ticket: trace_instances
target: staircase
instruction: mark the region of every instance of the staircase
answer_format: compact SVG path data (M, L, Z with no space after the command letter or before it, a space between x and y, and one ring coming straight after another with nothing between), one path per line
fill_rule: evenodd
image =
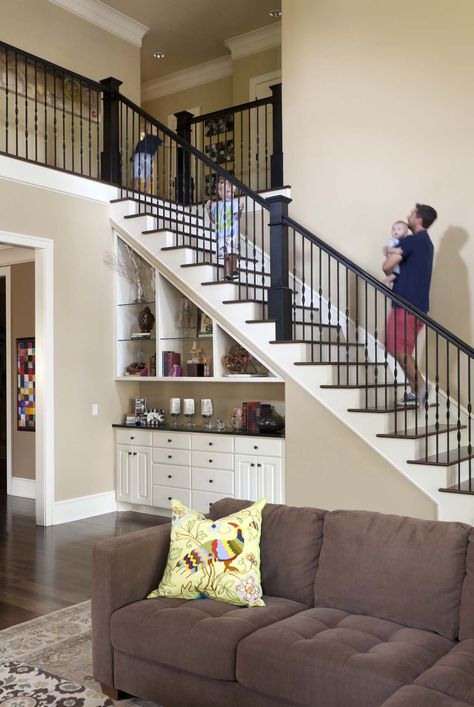
M474 515L474 484L471 480L470 414L437 386L428 404L423 407L398 402L406 388L403 374L379 343L350 318L348 308L335 304L322 295L321 288L312 287L292 269L288 277L294 293L292 304L292 338L287 340L276 339L276 321L268 317L268 292L271 280L268 254L253 241L240 259L239 282L223 281L223 264L218 261L212 231L199 206L180 207L170 201L141 195L138 200L131 195L112 203L112 228L158 268L161 273L227 329L239 341L285 379L293 379L397 469L402 474L437 503L439 519L472 522ZM254 202L251 214L253 219L263 217L263 212Z

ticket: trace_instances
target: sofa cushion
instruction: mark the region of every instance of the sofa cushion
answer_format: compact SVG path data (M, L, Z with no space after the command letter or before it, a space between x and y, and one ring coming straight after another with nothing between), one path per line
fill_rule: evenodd
M266 607L237 607L208 599L189 601L163 598L136 602L118 610L111 616L111 641L114 648L143 659L157 662L199 675L222 680L235 680L236 649L240 640L259 628L287 617L305 608L302 604L280 598L264 597Z
M383 703L382 707L470 707L471 703L457 700L442 693L415 685L410 685L401 688L396 693Z
M261 575L263 592L269 595L287 598L312 606L314 602L314 583L322 541L325 511L311 508L300 508L268 503L263 510L262 517L261 554ZM210 518L217 519L250 505L250 501L224 499L213 504L210 511Z
M465 561L469 526L460 523L431 521L360 511L336 511L326 515L324 526L324 537L315 584L315 605L342 609L354 613L375 616L416 628L434 631L450 639L457 638L459 627L459 607L462 584L465 574Z
M459 637L461 641L468 638L474 638L474 528L469 535L469 541L466 558L466 575L463 584L461 597L460 616L460 626Z
M379 618L351 614L340 610L324 608L312 608L255 632L240 643L237 652L237 680L247 687L303 705L325 705L335 707L377 707L401 686L412 681L454 645L445 638L435 634L402 626Z
M172 499L172 518L171 539L166 567L158 587L149 594L148 598L164 597L190 600L205 597L240 606L263 606L260 570L260 541L262 521L262 509L266 503L265 498L220 520L211 520L184 505L178 499Z
M474 705L474 639L467 639L456 645L449 653L439 659L434 665L419 676L416 680L416 684L445 694L452 698L470 705Z

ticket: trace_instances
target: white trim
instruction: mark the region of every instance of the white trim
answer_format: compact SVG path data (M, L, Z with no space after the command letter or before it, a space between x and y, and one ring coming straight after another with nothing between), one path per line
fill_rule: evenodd
M281 45L282 29L281 22L275 22L247 33L234 37L228 39L224 41L225 46L230 50L232 59L234 61L240 58L260 52Z
M54 499L54 348L53 271L53 256L54 242L49 239L11 232L0 231L0 242L15 245L19 245L35 249L35 328L36 350L36 447L35 462L36 484L36 522L40 525L51 525Z
M142 103L217 80L232 76L232 60L230 56L223 56L164 76L160 78L151 80L141 84L141 97Z
M118 11L99 0L49 0L53 3L110 33L138 47L142 47L142 40L144 35L151 29L145 25Z
M12 495L30 499L35 499L36 495L36 483L34 479L28 479L14 476L11 480L11 490L8 492Z
M0 249L0 271L4 267L27 262L34 262L35 258L34 252L30 249L26 249L21 247L7 247Z
M249 101L255 100L256 96L256 89L258 85L263 84L271 85L274 84L281 83L282 78L282 74L281 69L275 71L260 75L249 78Z
M6 488L7 494L11 493L12 483L12 397L11 344L11 272L10 267L0 267L0 277L5 277L5 312L6 332L5 343L6 373L6 476Z
M117 511L116 494L114 490L101 493L95 494L55 502L54 507L53 524L55 525L88 518Z
M49 167L44 167L37 164L0 155L0 179L6 179L10 181L25 183L29 185L75 196L102 203L108 203L113 199L120 197L120 189L111 185L105 184L97 180L90 179L59 171Z

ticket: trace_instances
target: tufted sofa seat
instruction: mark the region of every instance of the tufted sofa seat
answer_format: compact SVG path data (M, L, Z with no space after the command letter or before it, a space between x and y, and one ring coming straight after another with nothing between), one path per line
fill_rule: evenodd
M266 607L239 608L210 600L189 601L165 599L144 600L145 595L158 584L166 562L169 544L169 525L165 525L98 543L94 555L93 620L94 675L110 696L119 697L119 690L170 707L455 707L474 707L474 531L465 524L434 522L360 511L327 511L270 504L264 508L262 528L262 580ZM218 520L250 503L225 498L212 506L210 517Z

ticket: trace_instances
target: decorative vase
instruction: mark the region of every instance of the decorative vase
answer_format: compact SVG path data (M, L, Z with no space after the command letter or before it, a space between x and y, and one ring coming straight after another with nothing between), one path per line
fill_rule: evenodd
M261 433L274 433L282 431L285 426L285 419L276 411L274 407L270 405L266 412L260 416L257 422L257 427Z
M150 333L153 327L155 321L155 317L147 305L145 308L138 313L138 322L142 333Z

